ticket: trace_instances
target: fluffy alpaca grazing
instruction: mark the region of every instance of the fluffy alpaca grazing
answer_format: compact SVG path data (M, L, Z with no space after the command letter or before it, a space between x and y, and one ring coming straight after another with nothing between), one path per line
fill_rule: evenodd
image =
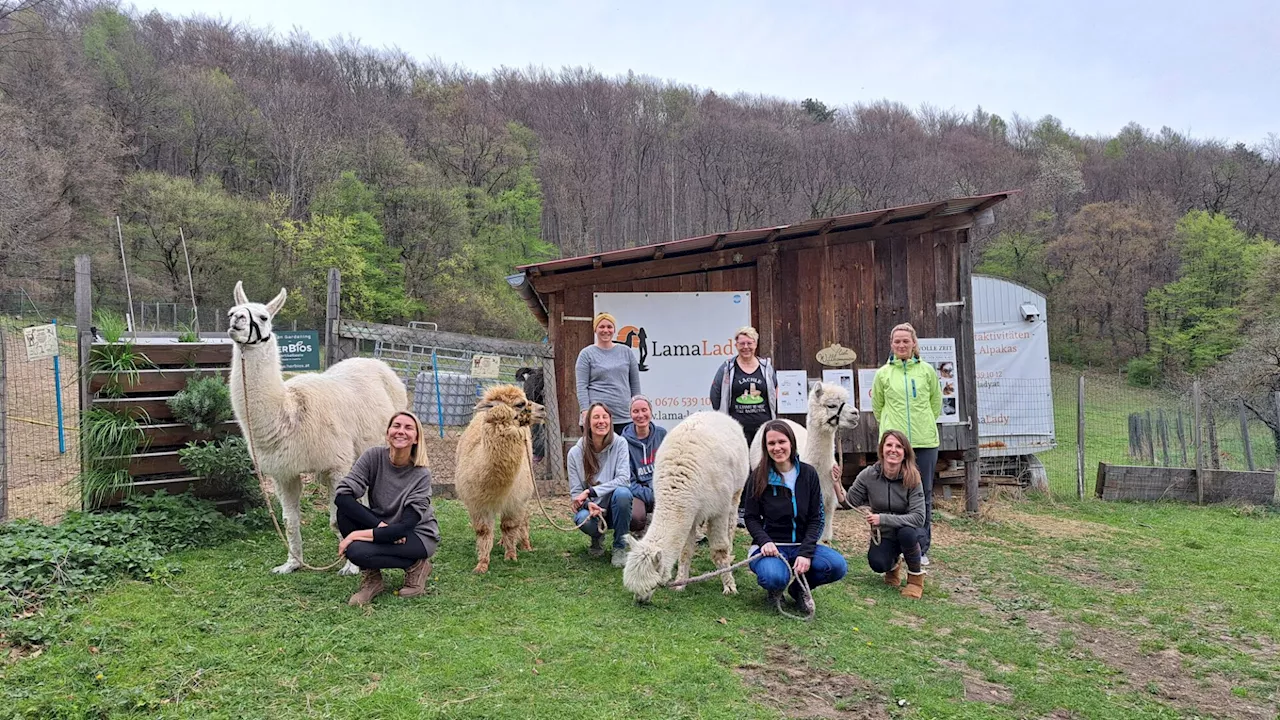
M630 550L623 574L623 585L633 593L638 602L648 602L656 588L670 578L673 567L679 561L677 580L688 579L691 558L696 547L700 526L705 522L712 558L718 569L732 565L732 543L739 501L748 469L748 448L739 423L721 412L700 412L687 417L671 430L657 453L652 483L655 494L655 513L644 539L637 542L628 537ZM735 594L737 589L731 572L721 576L724 595Z
M343 360L322 373L306 373L283 381L278 346L272 334L272 319L285 304L286 293L284 289L267 305L249 302L239 281L234 289L235 306L228 312L230 337L234 342L229 389L235 416L263 474L272 478L282 505L289 555L285 563L272 569L276 573L290 573L302 566L302 545L299 522L302 487L300 473L312 473L327 486L331 498L336 483L343 478L363 451L384 441L386 423L394 412L408 408L406 387L389 366L379 360L359 358ZM348 561L339 573L346 575L357 574L360 570ZM336 507L330 502L330 525L337 534Z
M517 560L517 545L524 550L531 550L527 504L534 491L534 481L529 459L531 440L530 426L545 420L545 411L542 405L529 401L521 389L513 385L502 385L489 388L475 408L475 414L459 440L454 481L457 494L467 509L476 535L477 564L473 572L486 573L490 565L489 556L493 546L495 520L500 518L501 540L506 560Z
M858 426L860 415L855 404L851 402L847 391L841 385L823 382L815 384L810 393L805 428L791 421L786 421L796 436L796 451L802 461L814 466L821 481L825 520L821 542L830 544L833 530L833 514L837 505L835 492L830 480L832 470L835 465L835 450L837 429L851 429ZM751 443L750 455L751 467L758 465L762 458L763 432L758 432Z

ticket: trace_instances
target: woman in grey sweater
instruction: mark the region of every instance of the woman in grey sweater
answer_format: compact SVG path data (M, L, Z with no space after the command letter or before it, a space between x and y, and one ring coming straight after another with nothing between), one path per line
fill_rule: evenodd
M597 314L592 322L596 341L580 351L575 364L576 391L580 409L579 426L585 425L588 408L595 403L603 404L616 421L613 431L619 434L628 423L630 398L641 393L638 362L635 354L629 346L613 342L616 331L616 320L611 314L603 312Z
M590 555L603 556L601 541L603 533L598 519L607 516L608 523L614 530L612 564L617 567L626 566L626 537L629 533L632 514L631 469L629 443L613 431L613 417L602 403L594 403L588 407L588 431L568 453L567 466L576 526L591 537Z
M890 429L881 438L878 450L879 462L861 471L846 494L838 478L834 482L838 502L854 508L867 507L866 521L871 528L879 531L880 539L878 543L873 539L868 548L868 562L873 572L884 573L884 581L895 589L901 583L899 555L907 564L907 584L900 592L904 596L918 600L922 595L925 572L921 565L920 541L922 537L925 518L925 504L921 478L910 443L902 432Z

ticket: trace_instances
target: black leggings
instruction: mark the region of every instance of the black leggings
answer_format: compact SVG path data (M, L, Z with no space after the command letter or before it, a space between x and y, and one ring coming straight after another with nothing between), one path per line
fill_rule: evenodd
M420 538L413 531L406 535L404 544L354 541L347 547L346 558L363 570L384 569L407 569L417 561L425 558L429 555ZM339 505L337 513L337 525L343 537L355 531L373 529L377 526L365 520L352 518Z
M923 533L923 529L911 527L900 527L895 530L883 529L881 543L869 545L867 556L870 568L877 573L887 573L897 564L899 555L903 556L910 571L920 573L920 539Z

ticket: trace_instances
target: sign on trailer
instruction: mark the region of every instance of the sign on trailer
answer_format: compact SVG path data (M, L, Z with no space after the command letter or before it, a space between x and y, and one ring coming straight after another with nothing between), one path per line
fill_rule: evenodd
M320 370L319 337L318 331L278 331L275 333L281 358L281 370L292 371Z

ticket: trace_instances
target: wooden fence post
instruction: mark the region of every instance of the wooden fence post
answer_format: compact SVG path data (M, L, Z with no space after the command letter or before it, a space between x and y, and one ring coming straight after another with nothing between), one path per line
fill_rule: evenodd
M1083 500L1085 491L1085 376L1080 375L1078 379L1077 418L1077 496L1079 500Z
M545 457L549 467L553 486L558 491L568 491L568 485L559 408L558 403L558 387L555 369L555 359L553 355L542 359L542 366L544 373L544 387L543 396L546 418L544 422L545 442Z
M1179 406L1177 410L1177 421L1176 428L1177 438L1179 442L1180 450L1181 466L1185 468L1188 464L1188 459L1186 443L1186 436L1184 428L1183 409Z
M7 428L7 399L6 340L6 331L0 328L0 523L7 520L8 479Z
M1171 467L1171 461L1169 451L1168 426L1167 419L1162 408L1157 408L1157 419L1163 462L1164 467Z
M1195 448L1197 504L1204 504L1204 463L1201 432L1201 389L1199 380L1194 380L1193 385L1194 439Z
M1248 421L1244 399L1238 400L1239 417L1240 421L1241 437L1248 470L1252 472L1256 470L1249 434Z
M335 357L338 352L338 333L340 317L340 289L341 285L340 272L337 268L330 268L328 272L328 285L326 311L325 338L325 359L324 366L326 370L340 360Z

